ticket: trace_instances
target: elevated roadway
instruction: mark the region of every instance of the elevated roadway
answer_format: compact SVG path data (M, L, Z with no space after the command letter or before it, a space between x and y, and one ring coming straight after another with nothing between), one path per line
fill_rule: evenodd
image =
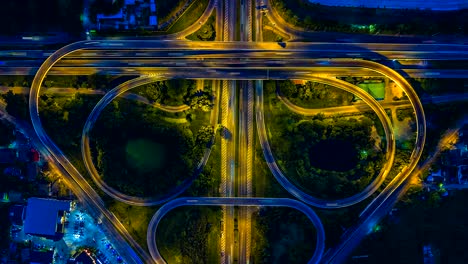
M144 259L148 262L147 254L134 241L128 234L117 220L104 207L101 199L65 157L50 139L45 132L39 119L38 104L40 86L45 76L50 69L58 60L75 51L81 49L95 49L98 47L102 49L128 44L127 48L135 46L136 50L146 45L136 43L131 41L128 43L120 41L116 42L99 42L80 42L69 45L59 50L50 56L39 69L33 81L30 96L30 112L34 128L40 139L51 154L66 170L78 184L86 194L88 201L101 211L118 229L126 240L131 244ZM425 139L425 124L424 113L420 102L415 92L406 80L392 69L377 63L369 61L344 59L342 60L331 60L327 66L333 68L365 68L378 72L391 79L405 91L411 104L415 111L416 115L417 135L415 145L416 147L411 156L410 163L398 179L404 179L414 168L421 155ZM306 67L302 72L292 69L273 69L267 65L261 67L249 68L247 64L245 67L234 69L221 69L191 68L183 69L169 67L163 70L170 74L172 78L199 78L203 75L203 79L225 79L228 75L230 79L258 79L262 80L267 79L310 79L314 75L308 72ZM383 203L386 199L381 203L374 203L375 207ZM324 206L336 207L334 204L328 205ZM293 196L299 196L294 191ZM272 161L268 157L266 161Z
M147 242L150 253L156 263L165 263L164 259L160 254L156 242L156 238L157 228L160 221L169 211L182 206L242 206L240 207L250 206L289 207L300 211L305 214L316 228L317 236L316 244L314 254L308 263L318 263L322 256L325 245L325 233L321 221L312 209L304 204L296 200L285 198L242 198L200 197L187 197L185 198L179 198L171 201L162 206L154 215L149 224L147 234Z
M277 164L268 142L263 111L263 90L261 85L258 85L256 91L256 108L257 128L260 141L267 164L278 182L290 193L297 198L308 204L321 208L340 208L352 205L364 200L375 192L384 181L390 170L393 164L395 152L395 140L391 121L382 106L366 92L358 87L346 82L337 79L314 77L310 77L309 80L333 86L344 90L354 94L362 99L377 115L382 124L387 139L386 152L386 161L380 173L372 182L372 183L359 193L347 198L336 200L330 200L320 199L308 194L300 188L291 183L281 170Z
M139 87L143 85L163 80L159 77L145 76L127 81L116 87L109 92L96 104L86 121L82 132L81 143L81 149L83 161L88 172L91 176L95 184L105 193L116 200L132 205L141 206L151 206L161 204L175 198L186 190L201 172L208 159L211 152L211 145L205 149L204 154L191 176L176 187L165 194L160 195L156 195L152 197L143 197L131 196L123 193L105 183L101 176L95 167L92 158L89 142L89 134L97 119L104 108L117 97L132 89Z

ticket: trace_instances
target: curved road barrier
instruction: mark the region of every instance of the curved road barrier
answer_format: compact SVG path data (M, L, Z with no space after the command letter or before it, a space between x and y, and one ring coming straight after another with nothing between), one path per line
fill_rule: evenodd
M265 62L261 65L252 66L252 60L242 61L242 67L231 70L226 69L218 70L216 66L208 65L204 68L195 68L185 69L175 66L164 67L159 70L165 73L169 70L172 75L187 78L226 79L254 79L259 80L270 79L272 73L278 74L276 79L290 78L295 79L314 79L306 67L299 67L304 73L297 72L297 68L286 63L282 66L272 68L268 66L267 60L280 59L287 55L278 52L277 43L231 43L227 42L222 44L216 43L161 41L137 41L131 40L109 41L98 40L77 42L59 49L46 59L37 72L32 83L29 100L29 109L34 129L39 139L58 165L66 171L71 179L76 183L75 188L83 193L84 201L109 221L104 222L109 232L116 237L120 234L123 239L116 241L116 247L127 260L136 263L141 263L140 256L144 263L151 263L153 259L131 236L119 220L106 208L102 199L77 170L49 137L42 126L39 116L38 102L42 83L47 73L58 60L75 51L88 49L103 50L111 49L123 50L168 49L179 50L183 49L197 51L202 49L205 54L212 53L222 55L216 58L222 61L225 54L234 53L239 57L248 59L258 56ZM415 91L404 77L388 67L371 61L346 59L331 59L322 67L365 69L377 72L394 81L406 94L415 112L417 133L415 148L412 153L408 166L392 180L384 190L360 215L364 218L371 215L378 210L407 177L412 173L420 158L424 147L426 127L424 112L420 101ZM314 54L311 50L315 44L288 43L288 50L293 51L299 50L304 53L304 58L313 58ZM350 197L340 205L329 204L319 201L317 207L334 208L353 204L366 195L358 197ZM240 198L224 198L232 200L225 202L218 198L203 198L205 202L219 200L219 205L236 205L243 206ZM251 200L253 206L270 201L271 206L277 206L274 202L282 199L257 198L242 198ZM387 148L387 159L391 152L393 137L390 131L386 131L387 141L390 142ZM314 256L313 261L317 262L321 257L323 250L319 249ZM324 83L337 83L336 79L320 78ZM301 197L301 193L291 188L293 196ZM259 51L271 51L266 58L264 54L258 55ZM264 125L263 116L257 116L257 120ZM266 155L267 163L273 161L272 156ZM186 57L183 52L178 52L174 56ZM368 102L371 106L376 101L371 98ZM103 100L111 99L112 94L107 96ZM379 107L374 106L373 110L379 112ZM212 68L208 75L206 68ZM386 123L385 119L381 118L382 124ZM257 99L263 101L263 97L259 98L257 93ZM175 202L180 200L173 200L167 204ZM307 208L305 204L295 201ZM345 87L343 82L338 85ZM366 95L359 96L364 99ZM196 197L191 200L201 199ZM349 86L351 90L356 88Z
M270 169L277 180L289 193L308 204L321 208L340 208L349 206L357 203L367 198L371 195L381 186L393 165L395 150L395 141L391 121L382 106L366 92L358 87L347 82L336 79L317 77L308 77L307 80L309 80L333 86L344 90L360 97L364 102L368 104L377 115L383 126L387 140L386 151L386 162L378 176L364 190L359 193L347 198L335 200L327 200L314 197L306 193L289 181L279 167L273 155L268 141L263 114L263 90L261 85L257 84L256 91L257 91L256 100L256 113L258 134L265 158Z
M185 206L258 206L281 207L289 207L300 211L305 214L316 228L317 236L316 245L314 254L308 263L313 264L319 262L323 255L325 244L325 233L321 221L312 209L303 203L296 200L285 198L232 198L210 197L186 197L173 200L162 206L154 215L149 224L147 234L147 242L148 248L153 259L157 263L165 263L164 259L159 253L156 242L156 234L158 225L161 219L170 211L178 207Z
M143 76L138 78L130 80L119 85L107 93L95 106L87 119L82 132L81 145L82 158L85 165L95 184L104 192L111 197L119 201L129 204L139 206L152 206L167 202L184 192L199 175L205 166L211 152L211 145L205 149L204 154L191 176L185 180L179 185L173 189L168 193L158 197L140 197L127 195L119 191L105 183L96 169L93 162L89 142L89 133L103 109L116 98L126 92L137 87L157 81L164 80L158 77Z

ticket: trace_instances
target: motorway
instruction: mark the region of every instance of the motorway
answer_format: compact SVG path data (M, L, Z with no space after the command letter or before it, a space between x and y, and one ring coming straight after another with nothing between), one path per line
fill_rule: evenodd
M233 198L203 197L189 197L187 198L178 198L167 203L160 208L152 218L148 227L147 236L147 242L150 253L156 263L164 263L164 259L160 254L158 250L155 237L157 232L157 227L161 219L170 211L178 207L183 206L252 206L289 207L300 211L306 215L315 227L317 233L317 237L314 254L308 263L318 263L322 256L325 244L325 235L323 227L319 218L311 208L296 200L285 198L245 198L241 197Z
M383 59L400 59L404 60L419 59L443 59L464 60L468 59L468 45L446 44L407 44L363 43L340 43L318 42L288 42L284 48L274 42L220 42L216 41L210 42L193 41L189 42L176 40L164 41L150 40L144 41L102 40L100 41L82 41L73 43L74 46L82 46L66 57L72 59L112 58L125 59L170 57L174 59L178 57L183 58L192 57L216 58L220 55L224 58L230 58L254 56L256 52L269 52L276 57L281 56L291 58L303 58L318 57L328 58L335 55L339 58L347 57L354 58ZM7 51L0 51L0 58L11 59L12 66L16 66L13 60L25 61L24 66L32 64L38 65L54 52L52 51L27 50L11 50ZM296 55L306 54L308 57L289 56L288 51L296 52ZM8 64L8 59L3 63Z
M116 42L112 41L108 43L102 42L81 42L72 44L59 50L48 58L40 68L33 81L30 97L30 111L34 127L41 140L55 159L59 161L73 176L82 188L93 198L93 191L85 181L74 169L59 150L48 137L42 127L38 113L38 106L37 102L39 94L40 85L48 71L58 60L77 49L89 48L94 49L99 45L99 49L116 46L111 44L126 44L121 41ZM370 61L342 59L344 60L329 60L327 67L335 68L366 68L378 72L391 79L406 92L411 104L415 110L418 135L416 138L416 149L412 152L411 161L406 170L397 178L402 180L412 171L420 156L424 145L425 135L425 127L424 114L420 103L415 92L403 77L391 69L380 64ZM312 75L307 72L307 68L303 69L299 72L292 69L288 70L272 69L267 65L253 69L249 67L249 61L246 61L246 66L242 69L234 69L239 74L228 75L230 79L269 79L273 78L284 79L311 79ZM196 69L191 68L186 70L176 69L168 67L168 73L171 77L190 78L199 78L203 75L203 79L225 79L226 73L233 72L226 68L224 72L218 70L210 72L204 68ZM100 197L96 195L96 199L92 199L96 207L101 209L104 214L112 219L107 210L95 201L100 201ZM134 245L132 239L124 236L137 250L141 256L146 256L140 250L138 245ZM141 47L141 45L131 41L126 49L130 49L134 45ZM117 225L118 221L112 220L112 223ZM324 206L334 207L335 205L326 205ZM372 206L368 210L376 208ZM227 50L227 53L234 52ZM380 203L372 203L377 205ZM393 185L397 187L400 185Z
M281 206L283 199L251 198L183 198L174 200L163 206L156 214L148 231L148 244L150 248L151 257L134 241L117 218L106 209L102 200L50 139L45 132L40 121L37 102L41 83L47 73L67 75L100 73L144 76L138 79L155 79L154 74L159 74L160 79L181 78L235 80L296 79L320 80L345 87L329 77L338 75L363 76L384 75L396 82L406 93L416 116L417 135L414 149L408 164L361 213L358 225L346 231L340 244L328 252L320 262L327 263L342 263L351 250L385 214L403 190L406 182L418 163L424 147L426 124L421 102L407 81L395 71L368 59L391 65L391 59L402 63L409 60L418 61L445 60L459 61L468 59L467 45L388 44L368 43L304 43L288 42L284 48L275 43L221 42L196 42L140 40L136 41L103 41L99 40L74 43L55 52L29 51L0 51L0 57L8 59L0 62L0 75L31 75L37 72L30 93L30 113L40 149L50 154L49 158L65 175L78 198L97 214L103 217L105 228L112 236L118 237L117 231L124 239L116 241L116 248L125 260L136 263L164 262L157 251L154 237L158 221L153 221L159 214L159 220L170 209L184 205L222 205L232 209L234 205L247 206ZM369 36L315 32L306 32L288 27L266 0L262 0L267 6L269 19L276 25L277 29L286 33L294 40L303 38L347 42L353 42L357 39L376 42L415 41L411 38L380 36ZM225 27L235 25L235 1L210 0L206 11L196 23L180 34L161 38L179 38L198 29L214 8L218 8L223 1L226 6L224 40L234 40L233 31ZM398 66L407 76L426 78L466 78L468 71L463 67L459 69L440 69L428 68L424 65L416 67ZM234 82L225 80L222 96L226 96L227 109L223 110L229 116L226 120L231 132L237 131L235 124L236 113L233 108L237 105ZM244 102L242 95L249 97L243 91L240 95L239 130L240 148L246 148L242 133L248 125L248 111ZM318 234L317 248L311 263L319 263L323 250L320 241L325 239L319 219L313 213ZM261 112L264 105L259 103L263 93L258 80L257 95L257 126L264 122ZM318 202L327 208L335 208L358 202L358 197L344 202ZM235 175L232 152L226 158L226 169L232 184ZM291 183L283 182L283 186L300 200L301 195ZM102 108L116 96L111 93L102 99ZM247 254L241 252L242 246L239 252L240 263L248 262ZM267 161L274 161L272 152L263 148ZM99 114L93 114L89 127L84 129L87 134ZM261 42L260 25L256 27L256 40ZM239 166L243 166L245 156L239 156ZM243 179L244 167L239 167L239 176ZM302 203L292 200L300 207L311 209ZM233 251L226 259L229 264L233 259ZM386 131L387 139L392 140L394 136ZM259 138L265 132L259 129ZM257 17L263 18L257 9ZM386 147L388 158L390 145ZM233 236L227 244L232 245ZM233 223L229 229L234 230Z
M312 70L319 74L324 74L334 76L375 76L377 72L370 70L363 70L359 68L350 68L342 69L330 67L331 61L341 58L364 58L381 62L398 69L405 74L411 77L426 78L463 78L468 75L468 71L465 66L460 69L446 69L433 65L430 61L445 60L451 60L463 63L463 60L468 60L468 49L466 45L442 45L382 44L363 43L351 44L315 43L288 43L286 47L282 48L275 43L245 42L219 42L209 43L173 41L153 41L137 42L131 41L127 44L121 41L87 41L75 43L70 49L70 53L57 63L50 73L61 75L73 74L84 75L99 73L126 75L142 75L166 71L170 68L187 69L199 67L209 67L215 70L231 70L242 69L248 67L261 68L267 65L272 69L281 68L288 68L300 71L303 69ZM0 74L7 75L30 75L36 72L45 55L50 55L50 53L41 53L36 51L20 52L6 52L14 57L6 57L0 68ZM80 48L73 52L73 46ZM170 51L171 43L175 49ZM34 59L35 54L40 58ZM137 49L139 46L145 50Z
M252 197L252 181L253 149L255 145L253 142L253 85L252 81L239 81L239 106L238 108L239 116L238 160L238 170L237 197ZM251 253L251 247L252 212L251 207L240 207L238 210L238 263L250 263ZM240 41L245 41L252 42L253 38L252 29L253 29L252 20L252 0L241 0L239 12L240 14Z
M237 113L236 109L238 104L237 97L236 81L222 78L222 114L221 123L225 133L221 140L221 164L222 196L227 197L231 197L235 196L235 184L237 176L236 165L236 151L238 130L236 125ZM237 255L237 249L235 227L235 222L236 212L234 206L222 206L222 229L220 241L221 246L221 250L220 254L221 258L220 262L229 264L233 262ZM220 42L220 46L236 40L236 19L237 15L236 1L223 0L223 13L219 12L217 14L223 22L222 40L225 42Z

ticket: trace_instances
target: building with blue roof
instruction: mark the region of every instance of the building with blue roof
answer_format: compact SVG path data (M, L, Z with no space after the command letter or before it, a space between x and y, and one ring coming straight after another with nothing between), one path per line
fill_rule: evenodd
M29 198L25 217L23 230L27 234L44 237L49 239L58 240L63 237L64 229L65 214L71 211L72 201L66 200L60 200L40 198Z

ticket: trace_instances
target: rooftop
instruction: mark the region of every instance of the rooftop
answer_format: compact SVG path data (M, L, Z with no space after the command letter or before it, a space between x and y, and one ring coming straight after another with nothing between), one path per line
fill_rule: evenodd
M71 207L71 201L57 200L52 199L36 198L28 198L28 204L26 210L26 214L24 228L24 232L27 234L37 235L51 237L55 237L60 231L58 228L60 224L60 212L66 211L70 211Z

